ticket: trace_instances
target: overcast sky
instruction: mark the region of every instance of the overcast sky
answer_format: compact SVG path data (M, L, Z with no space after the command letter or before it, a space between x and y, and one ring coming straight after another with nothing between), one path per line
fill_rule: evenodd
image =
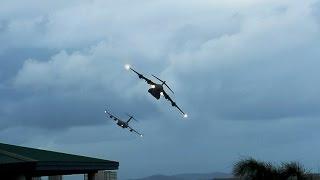
M320 171L319 143L320 111L320 70L320 1L314 0L176 0L142 0L138 1L124 0L117 1L105 0L60 0L54 1L32 0L2 0L0 7L0 134L1 142L116 160L120 162L119 178L124 179L159 174L171 174L191 172L212 172L217 171L230 172L233 163L243 157L248 156L277 163L294 160L298 161L314 172ZM189 116L186 120L164 99L156 100L147 92L148 86L134 74L123 69L126 62L148 77L154 74L167 81L175 93L172 97ZM134 114L139 121L131 124L146 136L141 138L119 128L103 114L105 107L124 119L126 112Z

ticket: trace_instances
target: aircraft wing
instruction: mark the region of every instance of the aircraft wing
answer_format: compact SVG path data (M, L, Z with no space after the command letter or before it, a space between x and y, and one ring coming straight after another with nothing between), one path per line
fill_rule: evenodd
M140 79L144 79L147 83L151 85L155 85L156 83L153 82L149 79L145 77L141 74L136 71L132 68L130 66L130 70L131 70L135 73L137 74Z
M132 127L128 126L128 127L130 130L130 132L133 132L137 134L142 137L144 136L142 134L138 132L134 129Z
M176 107L183 115L187 115L181 110L182 109L178 106L177 105L170 97L165 91L162 91L165 98L166 99L171 102L172 106Z
M108 114L111 119L116 120L120 120L120 119L106 110L105 109L105 113Z

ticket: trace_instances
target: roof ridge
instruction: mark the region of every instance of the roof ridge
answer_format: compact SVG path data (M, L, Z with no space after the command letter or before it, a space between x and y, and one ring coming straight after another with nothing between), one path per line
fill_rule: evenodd
M2 144L3 146L7 146L11 148L17 148L21 150L22 151L35 151L43 153L52 153L56 155L60 156L60 155L72 158L76 157L79 158L83 158L79 160L83 160L84 157L86 159L83 161L91 160L109 162L113 162L111 161L117 162L114 160L109 160L103 159L99 157L92 157L84 155L74 154L63 152L58 151L54 150L49 150L40 148L36 148L21 146L14 145L10 144L0 143L0 155L1 153L4 154L9 155L8 153L13 153L9 156L15 157L13 158L20 159L19 158L26 161L42 161L41 159L35 158L37 159L32 159L19 154L20 153L14 154L15 151L11 152L6 148L1 148ZM1 150L3 151L5 152L1 152Z
M0 144L16 148L23 148L21 149L26 150L39 151L47 153L51 153L65 155L72 156L76 156L88 158L92 158L90 157L89 157L81 155L74 154L62 152L57 151L53 150L49 150L40 148L29 147L25 146L11 145L13 144L0 143ZM1 154L1 148L0 150L0 154ZM99 158L95 158L93 159L97 159ZM9 151L4 151L6 152L7 152ZM2 150L3 151L5 150Z
M3 154L19 160L26 161L37 161L37 160L27 157L17 154L3 150L0 149L0 154Z

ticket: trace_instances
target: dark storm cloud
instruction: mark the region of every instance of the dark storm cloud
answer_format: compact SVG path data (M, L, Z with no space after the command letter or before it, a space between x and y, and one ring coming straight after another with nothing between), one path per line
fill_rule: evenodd
M78 126L102 124L106 122L103 114L104 108L108 108L118 114L121 109L128 109L139 114L141 118L150 116L150 113L155 111L155 106L143 100L142 93L133 98L125 89L124 83L130 79L136 80L136 77L129 77L123 67L123 63L118 62L114 62L116 57L109 56L107 57L103 56L99 57L99 48L105 48L105 44L100 44L87 53L82 54L78 53L68 54L64 52L59 53L51 59L46 61L30 60L26 61L11 87L2 92L5 100L5 95L7 92L12 101L16 95L16 101L2 103L3 107L7 106L10 102L11 111L3 114L8 120L9 125L13 126L17 124L22 126L26 126L50 129L64 129L74 126ZM120 71L111 73L114 68L120 69ZM142 105L142 110L137 106L135 104ZM109 67L110 62L115 64ZM104 58L110 58L106 62ZM3 129L8 126L2 126Z
M317 160L314 156L301 156L306 153L313 154L303 147L313 146L313 151L318 150L316 129L319 125L320 100L318 94L320 88L317 84L319 60L319 25L315 20L315 6L313 2L285 1L253 1L249 0L237 1L220 1L179 2L163 1L130 4L129 1L93 1L73 2L66 4L59 2L51 8L52 4L40 3L38 9L31 6L21 11L18 5L10 4L7 11L1 11L4 24L0 35L0 39L8 43L0 45L1 59L0 97L1 139L8 142L21 144L119 160L121 164L120 176L125 178L161 173L225 171L230 170L233 161L243 155L249 155L268 160L291 160L296 157L312 168ZM182 108L189 114L190 118L183 120L177 110L172 108L166 100L157 101L147 93L148 86L134 74L124 70L123 65L127 63L132 64L135 69L140 71L148 77L155 74L166 80L175 91L173 97ZM125 119L125 112L134 113L139 120L132 125L145 134L145 139L139 139L124 130L119 129L104 116L103 111L105 107Z
M44 48L9 48L0 53L0 63L2 64L0 67L0 80L3 82L8 82L11 78L15 76L22 67L26 59L33 58L38 59L44 61L49 57L58 52L54 51L56 50L51 50Z
M187 79L193 83L184 84L193 96L189 98L197 104L197 112L210 113L224 119L241 119L246 120L259 119L263 120L290 117L309 116L318 115L319 109L319 100L316 95L317 89L320 89L316 82L318 58L319 56L318 49L319 45L316 40L318 37L318 26L313 22L307 21L308 33L298 26L306 20L291 19L292 13L297 13L293 9L277 16L277 20L272 17L260 19L257 17L256 23L245 24L239 33L224 36L208 40L194 52L186 51L172 56L173 62L167 71L173 74L176 72L178 78L178 82ZM260 29L259 25L261 20L265 29ZM286 31L290 27L295 27L293 31ZM270 28L270 32L265 30ZM299 40L294 38L299 37Z
M205 113L209 112L213 115L218 115L218 117L223 119L246 120L261 120L276 119L290 117L318 116L319 108L319 99L316 94L319 89L316 78L318 73L317 68L319 54L315 51L307 50L303 52L299 52L300 56L292 55L282 56L281 61L278 59L273 61L274 57L263 60L263 56L257 63L246 63L239 65L225 67L216 69L209 73L193 74L180 74L181 79L192 79L192 84L186 89L190 89L189 93L195 93L189 99L198 107L197 111ZM211 78L202 81L206 76ZM306 94L301 94L302 90ZM299 63L303 60L303 64ZM281 55L277 54L278 58Z

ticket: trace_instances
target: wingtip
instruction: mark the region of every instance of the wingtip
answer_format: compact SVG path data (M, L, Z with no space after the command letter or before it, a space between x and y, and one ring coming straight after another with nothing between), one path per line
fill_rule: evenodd
M183 118L186 118L184 119L188 118L188 114L185 113L183 116Z
M124 67L126 70L130 70L131 68L130 64L125 64Z

